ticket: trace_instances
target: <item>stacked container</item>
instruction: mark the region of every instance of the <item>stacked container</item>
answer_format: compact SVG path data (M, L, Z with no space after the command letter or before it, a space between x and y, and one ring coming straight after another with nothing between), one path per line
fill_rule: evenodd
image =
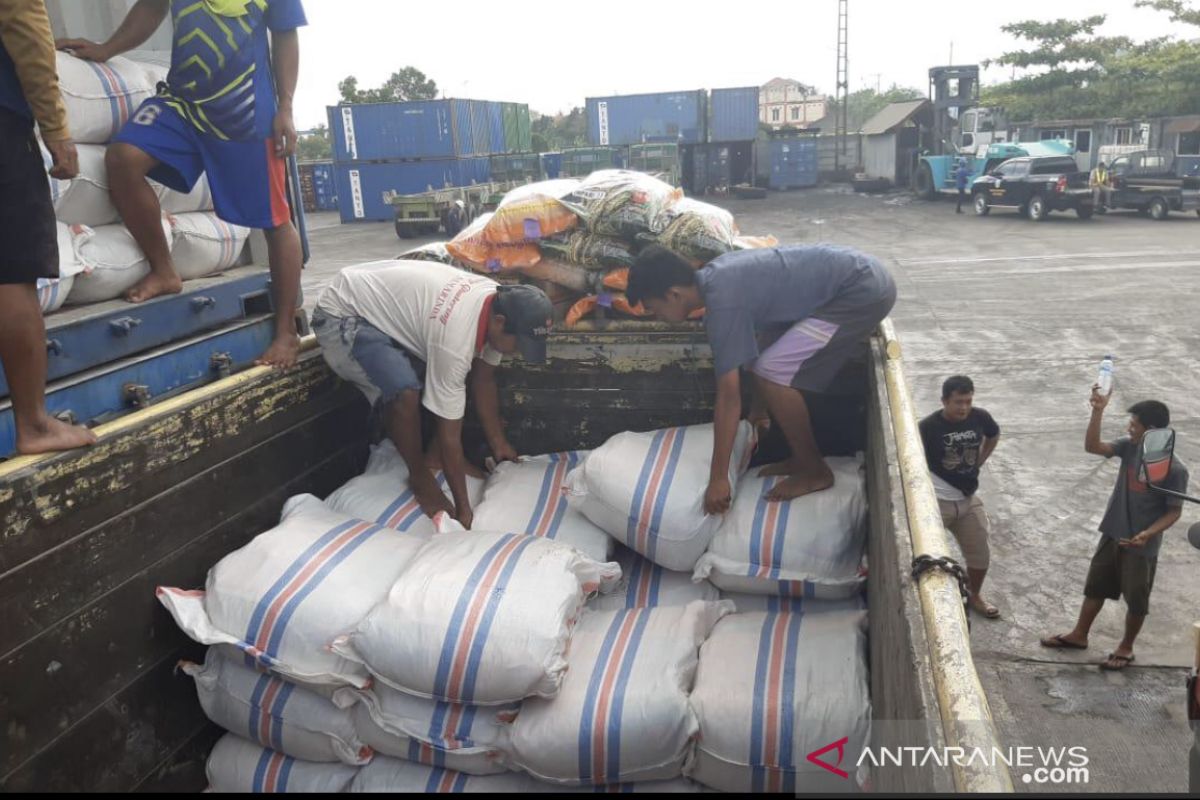
M388 195L407 195L491 181L490 156L529 150L530 126L528 105L455 99L336 106L327 109L333 142L336 190L343 222L371 220L388 222L394 218Z
M724 192L734 185L752 182L755 170L755 150L753 144L759 130L759 87L741 87L712 90L708 105L709 115L705 142L685 148L682 160L685 186L692 194L699 195Z
M614 147L653 143L698 144L707 141L708 102L706 90L618 96L587 99L588 140L593 146Z
M309 213L338 210L335 171L333 162L309 162L299 164L300 190L305 211Z
M819 179L818 139L813 136L792 136L778 137L770 139L770 156L771 160L770 189L783 190L816 186Z

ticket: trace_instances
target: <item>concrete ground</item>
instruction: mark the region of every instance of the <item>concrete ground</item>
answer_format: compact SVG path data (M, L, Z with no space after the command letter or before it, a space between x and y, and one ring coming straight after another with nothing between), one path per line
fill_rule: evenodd
M1137 664L1120 674L1102 673L1096 666L1121 638L1124 610L1121 603L1109 603L1096 623L1088 652L1049 651L1037 645L1043 635L1069 631L1077 615L1089 559L1099 539L1097 528L1116 477L1116 465L1083 453L1089 390L1104 354L1116 358L1116 389L1103 432L1110 439L1123 434L1129 404L1152 397L1169 404L1183 460L1200 466L1200 218L1179 214L1162 223L1125 213L1083 221L1061 213L1038 225L1002 209L985 218L954 214L953 204L917 202L904 195L861 196L833 187L722 203L734 212L744 233L776 235L783 243L832 242L863 248L891 264L901 290L893 318L902 342L914 401L922 413L938 410L941 380L954 373L968 373L977 382L976 402L993 414L1003 429L1001 444L983 474L981 492L993 523L993 566L985 593L1005 613L1001 621L974 620L972 636L978 671L1007 746L1087 747L1091 782L1074 786L1022 785L1017 789L1105 792L1186 792L1189 733L1185 717L1184 680L1192 659L1191 624L1200 617L1200 554L1186 544L1186 526L1200 520L1200 506L1186 507L1183 521L1165 535L1149 617L1136 649ZM338 267L398 255L402 247L388 224L340 226L335 215L312 219L312 265L305 276L308 303ZM1196 466L1191 489L1200 495L1200 470Z

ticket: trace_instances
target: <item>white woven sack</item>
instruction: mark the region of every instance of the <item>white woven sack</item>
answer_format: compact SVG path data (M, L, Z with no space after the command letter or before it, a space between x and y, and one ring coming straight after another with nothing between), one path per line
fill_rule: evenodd
M625 547L618 545L613 559L621 566L622 577L617 589L610 593L599 595L588 602L589 609L600 611L667 606L683 606L698 600L713 601L720 600L718 590L708 581L695 582L690 574L670 571L656 565Z
M568 665L564 657L571 631L587 597L619 580L619 566L590 561L571 548L542 538L516 534L466 531L443 514L438 517L440 532L413 559L385 598L349 636L339 638L332 647L336 653L365 664L379 681L416 696L454 703L497 705L512 703L529 696L553 697Z
M569 452L522 459L519 463L508 462L499 465L487 481L482 502L475 510L474 527L480 530L520 533L547 538L573 547L589 558L603 562L608 560L614 543L612 538L569 504L564 492L567 476L587 458L587 452Z
M37 291L40 305L44 315L58 310L63 306L74 285L75 276L82 270L75 254L70 227L60 222L56 225L59 260L59 277L52 279L41 278L37 282Z
M195 680L198 697L207 717L220 727L290 757L317 763L344 763L356 766L369 762L373 752L358 736L350 712L334 705L329 699L270 674L257 671L229 657L219 648L209 648L204 665L184 662L180 669Z
M77 276L67 302L74 305L114 300L133 287L150 272L149 262L129 231L123 225L108 225L95 228L74 224L71 228L74 252L83 271ZM171 241L169 224L164 216L162 223L164 236Z
M865 594L857 594L847 598L834 600L823 600L798 597L782 597L778 596L736 593L721 591L720 598L734 603L737 613L776 612L801 612L809 614L852 612L866 612L868 607Z
M342 689L335 695L335 702L350 708L356 729L364 742L381 755L475 775L497 774L507 771L497 747L504 737L504 723L511 721L520 706L485 707L449 704L411 696L393 689L380 682L368 690Z
M48 177L56 217L60 222L97 227L121 222L120 214L111 199L105 161L107 147L103 145L91 145L81 144L77 146L79 171L75 178L64 180ZM53 163L50 153L40 141L44 165L49 170Z
M869 738L871 713L862 611L834 613L756 613L731 615L720 622L702 649L691 703L700 722L700 736L694 756L685 770L692 779L719 791L735 793L782 793L844 791L854 787L854 763L837 764L836 750L820 760L842 770L841 776L807 758L840 741L848 754L858 753Z
M585 463L568 478L568 493L572 501L592 521L622 543L657 564L671 570L691 572L707 548L722 518L704 514L703 503L709 480L713 442L712 424L644 433L621 433L590 454ZM735 487L749 462L754 446L753 426L744 421L739 425L730 464L729 482Z
M395 794L448 793L524 794L553 792L554 788L538 783L528 776L512 772L485 776L475 776L449 769L430 766L393 758L377 757L371 764L361 769L349 789L349 793Z
M206 277L230 269L238 264L251 232L249 228L230 224L222 220L214 212L199 212L168 216L173 238L172 259L176 271L183 281Z
M205 593L159 587L158 597L188 636L201 643L234 647L256 664L295 680L313 684L367 686L368 676L364 668L329 651L328 644L342 632L353 629L387 593L426 538L389 530L334 512L309 494L288 501L280 525L222 559L208 574Z
M835 477L834 487L784 503L768 502L764 496L783 478L746 475L737 488L733 506L695 570L696 579L707 578L726 591L828 599L844 598L859 593L866 582L861 570L867 537L867 500L861 459L852 458L827 458Z
M326 498L326 504L338 511L404 532L431 535L436 531L433 521L423 513L408 485L409 473L406 464L391 441L386 438L373 447L364 474L351 480ZM469 499L474 509L483 495L484 481L468 476L466 480ZM438 471L435 476L447 497L451 496L444 472Z
M513 763L541 780L568 785L603 785L672 779L678 777L699 727L687 701L697 664L698 650L718 620L732 611L732 604L696 602L682 607L584 613L571 642L571 667L555 700L527 700L510 731L508 750Z
M59 50L56 54L59 87L66 107L69 129L75 142L86 144L107 144L135 113L140 105L154 94L145 70L135 62L119 56L102 63L79 59Z
M360 769L343 764L313 763L294 759L243 739L231 733L219 740L209 756L206 769L210 792L246 794L253 793L343 793L348 791Z
M159 196L162 210L165 214L174 215L213 211L214 203L209 182L206 174L202 174L190 193L186 194L172 190L151 180L151 185Z

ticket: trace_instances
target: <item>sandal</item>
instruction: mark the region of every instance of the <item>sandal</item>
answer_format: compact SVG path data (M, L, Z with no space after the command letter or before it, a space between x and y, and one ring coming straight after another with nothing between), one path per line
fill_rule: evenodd
M1001 615L1000 610L996 607L978 597L970 603L971 608L982 616L987 619L999 619Z
M1102 671L1107 671L1118 672L1123 670L1135 661L1135 656L1131 655L1127 657L1119 655L1115 653L1108 654L1107 660L1099 665Z
M1041 639L1040 642L1041 646L1048 648L1055 649L1084 650L1088 649L1088 645L1081 645L1077 643L1066 640L1064 635L1055 635Z

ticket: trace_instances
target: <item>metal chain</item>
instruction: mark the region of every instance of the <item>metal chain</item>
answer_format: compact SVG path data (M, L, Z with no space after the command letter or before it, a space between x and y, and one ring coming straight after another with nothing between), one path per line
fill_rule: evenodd
M968 624L970 626L969 586L967 573L964 567L953 559L948 557L938 558L928 555L914 557L912 567L912 577L917 583L925 573L935 569L946 573L957 579Z

